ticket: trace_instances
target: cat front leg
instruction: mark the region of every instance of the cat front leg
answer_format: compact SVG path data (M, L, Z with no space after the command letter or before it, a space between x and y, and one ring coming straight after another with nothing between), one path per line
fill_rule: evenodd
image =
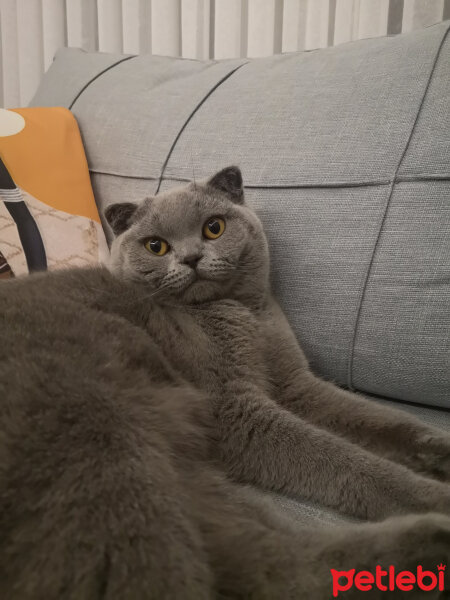
M407 413L375 402L342 389L309 374L302 375L299 379L281 399L281 403L297 414L302 416L310 422L336 433L365 448L427 476L450 482L450 435L444 431L428 426Z
M274 303L265 317L265 353L268 366L274 386L274 399L285 408L309 422L335 433L369 450L406 466L422 474L450 482L450 434L429 426L403 411L381 405L364 397L345 390L312 374L302 351L280 308Z
M442 515L432 514L397 517L375 524L349 524L337 526L300 525L279 510L268 497L259 493L255 489L224 482L207 492L204 487L198 498L198 521L216 580L218 595L225 598L252 598L260 600L297 600L302 597L311 600L327 600L331 598L358 599L364 596L381 600L391 596L386 588L393 587L395 597L401 594L402 584L397 575L406 570L416 575L421 565L420 583L431 584L424 571L429 571L438 579L425 595L430 600L439 598L443 589L450 588L449 573L440 573L437 566L450 564L450 519ZM413 598L422 598L422 589L415 583L407 596ZM364 570L372 581L370 588L362 586Z
M220 455L233 479L285 494L314 501L344 513L365 519L378 520L394 514L435 511L450 513L450 485L420 476L401 465L379 457L340 437L304 421L279 406L247 383L247 387L222 397L215 408L220 438Z

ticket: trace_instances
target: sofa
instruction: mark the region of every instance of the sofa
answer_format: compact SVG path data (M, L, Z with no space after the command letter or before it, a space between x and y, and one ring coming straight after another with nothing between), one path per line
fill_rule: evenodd
M273 288L316 374L377 401L412 413L430 424L450 430L450 35L450 21L411 33L352 42L331 48L271 56L267 58L199 61L146 55L131 56L66 49L59 51L30 105L69 107L79 122L99 210L118 201L132 201L208 175L230 164L238 164L243 172L247 202L257 211L265 226L271 250ZM297 499L272 497L297 519L339 524L342 517Z

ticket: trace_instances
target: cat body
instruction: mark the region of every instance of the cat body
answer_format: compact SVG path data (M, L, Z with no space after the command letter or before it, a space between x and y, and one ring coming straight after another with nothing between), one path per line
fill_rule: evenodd
M331 569L374 569L377 564L415 570L418 564L431 568L450 559L450 436L392 409L386 409L314 376L279 306L270 294L267 243L259 220L244 202L240 170L229 167L204 183L190 185L135 204L112 205L105 213L115 233L110 267L64 271L9 281L0 285L0 596L13 600L59 599L160 600L231 598L274 599L323 599L331 597ZM330 529L303 526L278 513L261 490L270 490L313 501L348 515L377 523L348 524ZM349 590L346 597L358 597L358 590ZM377 589L369 597L385 597ZM438 589L426 597L438 598Z

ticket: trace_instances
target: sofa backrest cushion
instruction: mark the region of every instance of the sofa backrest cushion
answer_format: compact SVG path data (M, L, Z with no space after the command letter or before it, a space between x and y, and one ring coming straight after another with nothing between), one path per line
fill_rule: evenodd
M95 193L101 210L109 203L151 195L187 180L206 176L229 164L239 164L243 171L247 199L263 220L271 246L274 289L316 372L350 388L377 395L450 408L450 295L449 272L450 246L450 50L449 21L411 34L359 41L317 51L293 53L252 60L198 61L158 57L91 54L76 50L60 51L31 104L69 106L78 120L86 148Z

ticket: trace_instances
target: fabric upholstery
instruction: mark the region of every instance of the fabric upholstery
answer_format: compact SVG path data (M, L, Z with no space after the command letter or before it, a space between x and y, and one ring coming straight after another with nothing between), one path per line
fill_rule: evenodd
M450 407L450 290L448 270L450 249L448 197L450 193L449 131L450 109L450 46L447 22L402 36L364 40L326 49L251 60L197 61L146 56L126 57L92 54L71 50L59 53L31 104L70 107L79 121L99 206L152 194L195 177L200 178L234 162L242 167L248 202L259 211L271 243L274 288L317 373L362 392L413 402Z
M65 108L54 108L43 107L0 111L0 259L0 276L20 276L35 271L94 265L107 260L109 251L92 190L87 163L77 123L70 111ZM6 135L1 135L12 116L15 121L20 116L22 120L21 128Z

